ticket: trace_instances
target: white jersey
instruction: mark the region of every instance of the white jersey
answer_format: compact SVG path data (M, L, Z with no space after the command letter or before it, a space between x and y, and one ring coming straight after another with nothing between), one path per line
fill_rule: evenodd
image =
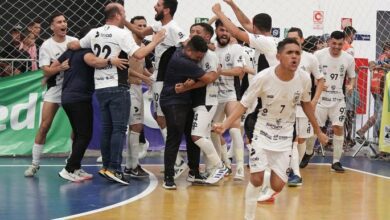
M318 61L316 57L312 54L305 51L302 51L300 63L299 68L310 74L312 74L315 80L318 80L325 77L324 76L321 72L320 73ZM306 116L303 111L302 107L299 105L298 104L297 111L297 117L305 117L306 119Z
M275 39L271 36L258 35L250 33L248 33L250 43L249 46L255 49L255 55L254 64L257 71L257 68L259 64L259 60L258 59L262 53L265 57L269 67L272 66L279 64L279 62L276 57L277 51L277 43Z
M192 91L193 106L196 107L202 105L218 105L218 85L216 81L210 83L206 86ZM217 72L218 65L219 63L218 58L215 52L208 50L203 58L200 62L199 65L206 73L214 71Z
M77 40L78 39L73 37L65 35L65 41L60 43L56 42L52 37L43 42L42 46L40 47L39 54L39 65L41 69L44 66L50 66L52 62L58 59L67 49L67 44L71 41ZM63 80L64 76L64 72L63 71L49 78L48 83L48 87L50 87L58 85L62 85Z
M218 44L215 51L218 57L219 63L221 66L222 70L231 69L237 67L244 67L243 54L243 50L241 46L237 44L229 44L221 48ZM219 90L218 93L218 99L220 103L226 102L230 95L236 93L234 83L234 76L228 76L220 75L217 80Z
M256 58L255 53L256 53L255 49L248 47L244 46L243 48L244 52L244 61L245 61L244 65L255 70L256 70L256 65L255 56Z
M139 47L135 42L131 33L123 29L113 25L104 25L104 26L91 30L84 38L80 40L80 44L82 48L91 48L96 56L104 59L118 57L126 59L128 56L132 56L135 51L139 49ZM127 69L123 70L118 69L115 65L109 65L104 68L96 68L94 77L95 79L95 89L99 89L111 87L116 87L120 85L127 85L127 77L128 72Z
M242 105L248 108L255 102L257 102L257 98L261 98L262 102L262 107L259 111L253 135L254 135L253 140L258 142L260 147L268 150L277 151L283 151L291 149L295 119L296 106L300 101L307 102L311 100L310 90L311 92L311 81L309 75L300 69L296 71L293 78L289 81L283 81L278 78L275 72L276 65L262 71L255 76L252 83L245 93L241 101Z
M335 58L330 55L330 48L325 48L314 53L317 58L319 63L320 70L323 74L325 79L325 85L327 86L327 90L322 92L318 105L324 107L328 108L332 107L340 101L344 101L344 97L343 88L344 81L346 74L350 78L356 78L355 67L355 62L353 57L349 54L342 50L339 57Z
M157 32L163 29L167 30L166 31L165 37L163 41L156 46L155 51L155 70L153 74L153 78L157 80L157 75L160 59L163 53L170 47L174 46L179 47L181 43L185 41L188 37L184 34L184 32L173 19L170 22L165 25L160 24L162 23L157 23L152 26L151 26L154 32Z

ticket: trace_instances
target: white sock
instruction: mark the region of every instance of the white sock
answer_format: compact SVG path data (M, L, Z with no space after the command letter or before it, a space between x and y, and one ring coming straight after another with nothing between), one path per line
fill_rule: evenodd
M256 187L250 182L249 182L246 189L245 196L245 217L244 215L245 220L254 220L255 218L256 209L257 205L257 201L260 190L261 187Z
M138 158L139 150L139 139L140 133L134 132L135 131L130 131L128 135L128 147L127 154L126 167L129 168L133 169L136 168L139 162Z
M32 164L38 166L40 163L40 158L43 151L43 146L45 145L41 144L38 144L34 143L32 150Z
M160 129L160 130L164 143L166 143L167 133L167 128L162 128L164 129Z
M212 141L217 153L220 158L221 156L221 142L220 137L217 133L213 132L211 132L211 141Z
M307 145L306 143L306 154L309 154L310 155L314 153L314 145L317 138L317 136L315 135L313 136L308 138L306 141Z
M291 163L291 167L295 175L298 175L300 178L301 176L299 168L299 156L298 149L297 144L298 146L297 142L294 142L293 145L292 154Z
M237 167L239 167L243 166L244 156L244 145L243 138L241 134L241 132L239 128L230 128L229 131L229 133L232 139L232 144L235 156Z
M208 166L210 166L215 167L220 165L221 161L215 149L211 140L202 137L194 143L204 152L205 157L207 157Z
M264 172L263 183L262 188L268 187L269 193L271 195L272 195L276 192L272 189L271 182L271 170L267 169Z
M301 144L298 144L297 149L298 147L299 162L302 161L303 156L304 156L306 149L306 141Z
M338 136L334 135L333 138L333 145L334 149L333 156L333 163L339 162L343 152L343 150L344 136Z

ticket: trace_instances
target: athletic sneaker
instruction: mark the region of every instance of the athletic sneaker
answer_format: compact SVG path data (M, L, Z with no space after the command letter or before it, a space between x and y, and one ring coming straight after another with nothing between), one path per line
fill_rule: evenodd
M38 171L40 167L38 166L40 165L35 165L33 164L31 165L25 170L24 175L26 177L33 177Z
M84 180L88 180L93 178L93 175L84 171L83 169L78 169L74 171L74 174L78 175L80 177Z
M344 168L343 168L341 163L339 162L335 162L337 163L333 163L331 167L331 170L339 173L343 173L345 172Z
M174 179L176 179L185 171L189 168L187 164L186 164L184 160L182 160L179 165L175 164L174 167L174 173L175 171Z
M291 174L293 175L289 176L288 181L288 186L293 187L297 186L301 186L303 183L302 178L295 174Z
M227 166L227 171L224 176L227 177L231 175L232 173L232 169L228 167Z
M237 166L236 172L234 178L234 180L238 180L243 181L245 179L244 168L243 166L239 166L238 168Z
M198 170L190 170L188 173L187 181L190 182L198 184L207 184L206 179L206 177L202 176Z
M176 190L176 188L177 188L173 177L165 177L164 179L163 188L170 190Z
M102 163L102 156L99 156L96 161L98 163Z
M59 175L59 176L67 180L74 182L82 182L84 179L76 174L74 173L69 172L64 168L58 173Z
M117 182L125 185L129 185L129 180L125 178L122 172L118 171L114 171L106 170L105 173L106 176L113 180Z
M210 184L214 184L221 180L224 176L227 171L228 171L227 167L225 167L224 165L221 167L212 169L210 172L210 174L205 181L205 182Z
M137 165L137 167L133 169L132 168L128 169L127 166L124 170L124 175L130 175L131 177L140 178L149 177L149 173L148 173L139 165Z
M305 168L308 164L314 153L314 152L311 154L307 154L306 151L303 157L301 162L300 163L299 167L301 168Z
M266 187L263 187L260 193L259 197L257 201L260 203L274 203L275 199L275 195L276 197L277 193L275 193L271 190L270 190L268 186L264 186Z

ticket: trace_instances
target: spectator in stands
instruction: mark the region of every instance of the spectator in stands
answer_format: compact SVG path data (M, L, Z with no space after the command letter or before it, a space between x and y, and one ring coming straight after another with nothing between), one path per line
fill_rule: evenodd
M37 50L42 45L43 41L40 37L41 29L41 20L39 19L35 19L27 25L27 27L28 33L32 33L35 37L35 43Z
M390 41L388 41L384 44L383 49L383 51L381 55L379 56L377 61L377 65L379 65L387 71L390 69Z
M6 46L0 54L1 59L2 58L11 59L29 59L29 54L26 50L21 50L22 45L22 41L25 39L24 35L20 33L21 32L17 29L12 29L11 32L12 40L10 44ZM28 71L28 66L32 66L30 64L25 62L26 61L11 61L9 62L4 62L1 64L5 70L8 76L9 75L15 75Z
M344 28L345 39L344 41L343 50L350 54L354 57L354 49L352 45L352 43L354 39L355 35L357 31L351 26L348 26Z
M34 61L29 62L28 65L28 69L33 71L38 69L37 62L37 48L35 43L36 37L34 34L30 33L29 33L25 36L23 36L23 40L21 42L19 49L23 54L27 55L28 52L28 59L33 59Z

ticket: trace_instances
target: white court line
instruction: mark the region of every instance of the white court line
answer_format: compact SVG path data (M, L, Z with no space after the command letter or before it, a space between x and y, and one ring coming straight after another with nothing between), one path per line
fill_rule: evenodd
M376 174L368 172L355 169L343 166L344 169L345 167L345 169L361 173L377 177L379 177L390 180L390 177L384 176L385 175ZM311 165L315 165L330 166L330 163L308 163Z
M155 190L158 184L158 181L155 175L149 171L145 170L149 173L150 181L150 183L148 187L141 193L127 200L108 206L98 209L93 210L86 212L73 215L69 216L67 216L55 219L56 220L68 219L75 218L83 216L100 212L104 211L128 204L144 197L148 195L153 191ZM101 166L99 165L88 165L91 166ZM132 185L128 186L131 187L131 186Z

